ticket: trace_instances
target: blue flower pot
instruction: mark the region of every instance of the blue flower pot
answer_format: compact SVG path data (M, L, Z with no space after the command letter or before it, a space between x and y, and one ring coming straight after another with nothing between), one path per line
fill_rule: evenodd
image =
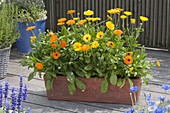
M28 54L32 51L31 47L30 36L34 36L33 35L32 31L26 31L26 29L30 26L35 26L37 27L33 30L35 35L36 35L37 39L39 35L39 30L41 30L41 32L44 32L45 30L46 18L45 20L37 21L35 23L27 22L29 23L22 22L18 22L18 29L20 33L20 39L19 37L16 41L16 45L19 53L24 54Z

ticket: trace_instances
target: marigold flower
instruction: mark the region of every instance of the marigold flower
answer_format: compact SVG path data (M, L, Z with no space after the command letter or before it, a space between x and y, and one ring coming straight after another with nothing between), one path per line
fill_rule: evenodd
M113 20L111 16L107 15L107 17L109 20Z
M86 10L88 11L84 11L84 15L89 16L93 15L95 13L91 10Z
M122 19L126 19L128 17L125 15L121 15L120 18Z
M126 56L132 56L133 54L133 52L128 52L127 51Z
M96 41L92 42L91 48L92 47L93 48L97 48L99 45L100 44Z
M60 53L56 51L57 52L53 52L52 55L53 59L57 60L58 58L59 60L60 54Z
M115 14L120 13L120 11L116 9L113 9L106 11L110 14Z
M148 21L148 18L143 16L140 16L140 20L143 22Z
M114 34L120 36L123 32L120 30L114 30Z
M61 22L56 24L59 26L66 24L63 22Z
M106 25L108 29L113 30L114 30L114 25L111 21L108 21L107 23L106 21Z
M67 44L65 40L61 40L60 45L61 48L65 48Z
M80 51L82 48L82 44L78 42L75 42L73 45L74 50L76 51Z
M77 18L73 18L73 20L78 21L79 20L78 16Z
M42 63L38 63L38 61L35 65L36 68L40 70L44 69L43 68L43 64Z
M55 44L51 44L52 48L56 49L57 45Z
M51 36L50 41L52 43L56 42L58 40L58 36L54 34L54 35Z
M82 25L86 22L88 21L86 20L81 20L76 24L81 25Z
M75 13L75 10L69 10L68 9L67 14L71 14Z
M107 46L109 46L113 48L115 47L115 45L112 41L108 41L107 44Z
M89 42L91 39L91 35L90 34L86 34L83 36L83 40L86 42Z
M156 61L156 64L159 68L161 65L160 61Z
M65 23L68 25L76 24L75 23L75 21L73 20L69 20Z
M125 9L119 8L114 8L116 9L120 11L120 12L124 10Z
M137 21L136 20L132 18L131 21L132 25L133 24Z
M27 28L26 31L30 31L36 28L36 26L31 26Z
M90 47L89 45L83 45L81 49L81 50L86 51L87 51L91 48Z
M134 69L132 66L130 69L130 71L131 73Z
M124 63L127 65L129 65L133 63L133 58L130 56L126 56L124 59Z
M86 19L86 20L91 21L92 21L93 18L89 17L87 18Z
M30 42L33 43L35 42L36 38L36 36L31 36L30 38Z
M98 17L95 18L92 18L92 22L99 21L102 19Z
M132 12L126 11L123 13L127 16L133 15L132 14Z
M60 18L59 20L58 18L58 23L62 23L66 21L68 19L64 18Z
M102 32L98 32L96 36L97 39L101 39L104 35L104 33Z

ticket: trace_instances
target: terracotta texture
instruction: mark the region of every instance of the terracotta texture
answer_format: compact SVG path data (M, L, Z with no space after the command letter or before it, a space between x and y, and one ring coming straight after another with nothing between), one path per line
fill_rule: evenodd
M102 92L101 94L101 88L102 78L96 80L95 78L85 79L87 78L78 78L81 80L85 83L86 87L86 89L83 93L80 89L77 88L76 92L73 96L69 94L68 87L68 83L65 77L63 76L58 76L53 82L53 90L47 91L47 95L49 100L61 100L78 101L95 102L111 103L118 104L131 104L130 93L129 89L130 87L128 81L126 81L126 83L124 87L120 89L119 87L111 85L110 83L109 88L107 92L103 94ZM141 89L141 79L133 79L134 86L138 86L140 90L140 87ZM140 91L139 89L136 94L137 96L137 100L138 100L140 93Z

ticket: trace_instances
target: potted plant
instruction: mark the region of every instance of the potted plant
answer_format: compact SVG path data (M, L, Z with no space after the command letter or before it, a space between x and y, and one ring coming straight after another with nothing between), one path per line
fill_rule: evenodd
M29 54L27 53L31 52L31 46L30 48L31 43L30 41L30 37L34 35L37 36L34 38L38 37L39 33L39 30L41 30L41 32L44 32L45 28L46 19L47 19L46 15L47 11L45 10L45 6L43 0L13 0L15 1L11 1L17 6L18 6L18 18L17 16L18 24L18 28L21 34L19 39L17 39L16 44L17 48L19 52L19 53L24 54ZM37 27L34 30L34 34L30 31L29 30L34 28L35 25ZM28 31L30 32L25 32Z
M17 14L15 9L18 9L12 4L8 4L10 3L3 2L2 4L1 2L0 9L0 16L1 14L0 19L0 79L4 78L6 76L7 70L10 54L10 52L11 44L15 42L17 37L19 36L19 33L17 31L17 21L13 18L16 17L16 13Z
M143 30L143 26L144 22L148 20L148 17L140 16L141 23L139 27L135 27L135 19L131 17L132 13L119 8L114 9L108 10L108 19L103 21L98 17L91 17L95 13L90 10L85 11L84 14L87 18L82 19L75 17L69 20L65 18L60 18L58 21L58 25L61 26L61 30L56 33L49 31L45 33L41 33L39 37L41 41L35 40L33 41L34 45L32 47L33 51L30 53L29 57L24 57L22 61L23 66L27 66L30 68L34 68L34 70L29 76L28 80L30 80L38 73L39 73L40 78L43 74L45 81L47 92L48 99L69 100L89 101L98 102L105 102L118 103L131 104L129 93L130 86L137 85L140 90L141 84L141 80L146 83L148 83L148 78L152 76L148 71L151 65L146 59L146 55L144 47L136 49L138 48L135 48L141 45L137 41L140 34ZM73 13L75 13L75 10L70 10L66 13L73 17ZM137 100L140 93L138 90L137 95ZM130 23L129 23L128 19L131 19ZM117 21L114 17L118 18Z

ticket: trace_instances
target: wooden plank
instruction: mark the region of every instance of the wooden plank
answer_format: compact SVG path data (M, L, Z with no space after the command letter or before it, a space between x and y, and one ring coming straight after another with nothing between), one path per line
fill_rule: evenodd
M150 36L149 45L150 46L154 45L153 44L153 36L154 22L154 0L151 0L150 7L150 12L151 10L150 16L151 14L150 19L150 24L151 22L150 27L150 33L149 38Z
M170 1L168 0L167 1L167 13L168 11L167 16L167 24L166 31L167 35L166 33L166 38L168 43L168 47L167 45L168 48L169 53L170 51L170 38L169 40L170 35L169 30L170 32L170 13L169 15L170 9Z
M150 31L150 27L151 23L150 18L150 3L151 4L150 0L146 0L146 17L148 17L149 19L149 21L144 24L146 24L146 28L144 32L145 32L145 46L149 46L149 42L150 38L151 38L153 37L149 37Z

